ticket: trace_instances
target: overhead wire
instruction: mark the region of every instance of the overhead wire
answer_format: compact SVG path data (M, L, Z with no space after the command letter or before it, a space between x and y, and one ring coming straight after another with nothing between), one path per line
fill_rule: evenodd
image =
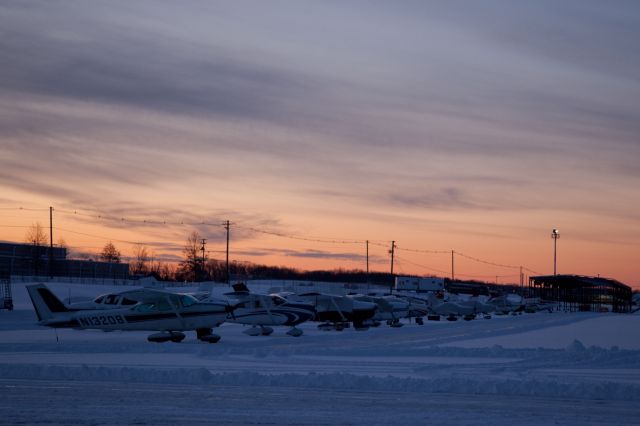
M430 267L408 260L402 257L402 261L406 263L412 264L414 266L420 267L429 270L441 273L448 274L451 272L449 271L444 271L436 268ZM398 259L397 255L395 259Z
M16 210L35 211L49 211L49 208L36 208L16 207L0 207L0 210Z
M221 227L226 226L226 222L217 222L217 223L205 221L172 221L152 219L136 219L100 214L91 214L78 212L77 210L55 209L57 213L87 217L102 220L106 220L118 222L167 226L165 225L180 226L219 226Z
M245 229L257 233L295 240L328 244L367 244L386 248L392 241L311 237L261 229L254 226L249 226L227 221L214 222L204 221L178 221L150 219L134 219L96 213L91 214L76 210L56 208L54 212L63 214L124 223L131 223L160 226L208 226L225 227L229 224L241 229ZM396 245L395 249L399 251L430 254L453 254L479 263L502 268L521 269L537 274L541 273L526 267L499 263L486 260L457 251L443 250L434 250L407 248ZM146 244L141 242L117 239L60 228L55 229L75 234L130 244ZM48 211L48 208L2 207L0 210ZM444 271L418 264L413 265L442 273L448 274L448 271ZM21 228L27 228L30 226L14 225L0 225L4 227ZM405 259L409 263L413 263Z
M281 233L283 232L268 231L260 229L250 226L239 225L235 224L237 228L246 229L258 233L291 239L312 242L335 244L366 244L367 240L345 239L332 239L328 238L308 237L291 234ZM375 245L380 243L369 241L369 244Z
M460 256L477 262L494 266L498 267L514 269L518 269L522 266L517 266L497 263L488 261L471 256L465 254L460 252L454 251L455 254Z

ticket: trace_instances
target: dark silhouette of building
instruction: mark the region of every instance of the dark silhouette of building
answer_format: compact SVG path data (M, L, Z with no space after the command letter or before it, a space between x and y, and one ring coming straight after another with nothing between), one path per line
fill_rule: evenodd
M63 247L54 247L25 244L6 242L0 242L0 274L11 276L61 276L77 278L101 278L124 279L129 278L129 265L125 263L114 263L83 260L67 259L67 249ZM50 258L52 261L50 266Z
M613 312L630 312L632 300L632 288L614 279L576 275L550 275L530 277L529 286L529 295L548 301L553 301L563 304L565 309L572 311L601 311L610 307Z

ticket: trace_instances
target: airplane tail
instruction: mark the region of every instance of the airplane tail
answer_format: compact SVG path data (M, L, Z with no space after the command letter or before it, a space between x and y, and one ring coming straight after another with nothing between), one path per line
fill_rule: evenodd
M71 311L60 300L60 299L53 294L50 289L43 284L37 284L33 285L27 285L26 288L30 297L39 321L43 321L52 319L58 313Z
M432 307L441 303L441 302L440 298L439 300L435 293L431 292L427 294L427 301L429 306Z
M249 293L250 291L245 283L239 282L240 283L233 284L232 287L236 293Z

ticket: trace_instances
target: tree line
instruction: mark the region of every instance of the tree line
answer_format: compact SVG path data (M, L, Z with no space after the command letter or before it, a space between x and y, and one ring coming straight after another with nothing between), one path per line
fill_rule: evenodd
M390 273L374 272L368 274L362 270L350 270L344 269L305 271L289 267L264 265L243 261L230 261L228 267L225 261L208 257L206 252L202 253L201 236L194 230L188 236L182 251L183 259L179 262L169 262L157 260L154 252L142 244L135 244L132 249L132 256L128 257L130 274L139 276L153 275L160 280L185 282L210 281L223 282L230 280L259 279L294 280L325 281L380 284L390 285L393 281L393 277ZM42 226L37 222L29 228L25 237L26 242L44 250L47 245L48 237ZM109 240L96 256L98 260L110 263L121 263L124 258L121 251ZM66 242L60 238L55 246L67 248ZM39 251L35 250L36 256L35 263L39 258ZM82 257L88 258L86 254Z

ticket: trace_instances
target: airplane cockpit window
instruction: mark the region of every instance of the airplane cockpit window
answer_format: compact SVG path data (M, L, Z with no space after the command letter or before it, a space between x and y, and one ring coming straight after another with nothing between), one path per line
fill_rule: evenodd
M153 303L145 303L138 305L135 309L136 311L144 313L149 312L153 312L158 310L155 304Z
M181 295L180 297L180 301L183 307L186 307L191 306L198 303L198 301L195 297L188 295Z
M111 294L113 295L106 295L104 303L107 304L112 305L117 304L118 298L118 297L119 296Z
M123 305L135 305L137 302L133 300L129 299L125 297L123 297L121 303Z
M272 301L274 305L281 305L287 302L286 301L284 298L283 298L279 296L272 296Z
M99 304L103 302L104 296L101 296L97 297L94 301L94 303Z
M162 311L165 310L170 310L172 309L170 304L169 303L166 299L158 299L155 303L157 309Z

